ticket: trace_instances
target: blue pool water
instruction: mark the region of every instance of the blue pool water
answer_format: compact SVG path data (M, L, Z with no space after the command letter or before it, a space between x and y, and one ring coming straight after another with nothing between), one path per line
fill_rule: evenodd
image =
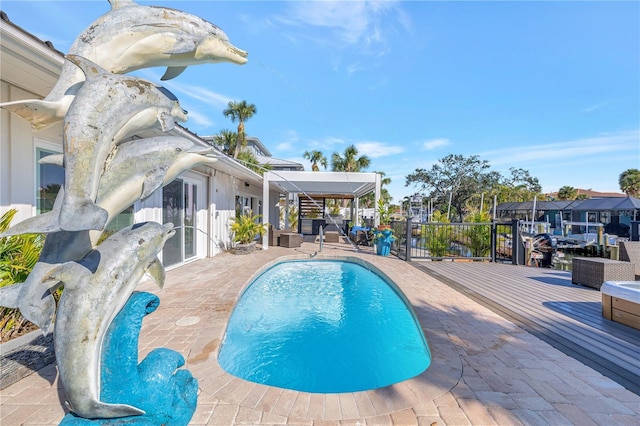
M413 313L395 286L373 272L354 262L317 260L313 261L292 261L280 263L264 272L248 286L233 310L218 356L220 365L229 373L250 381L294 390L318 393L351 392L379 388L411 378L421 373L430 365L431 355L425 338Z

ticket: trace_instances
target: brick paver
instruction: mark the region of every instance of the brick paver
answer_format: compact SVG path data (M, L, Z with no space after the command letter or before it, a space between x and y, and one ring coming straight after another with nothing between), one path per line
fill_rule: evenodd
M318 244L305 243L298 249L272 247L249 256L237 256L227 253L168 271L164 290L148 282L141 283L139 289L157 294L162 302L157 311L145 318L140 338L140 357L157 347L166 347L180 352L187 361L186 366L199 381L200 391L197 410L192 419L193 425L374 425L559 425L636 424L640 414L640 398L609 379L562 353L440 282L396 258L375 256L368 248L358 253L345 243L326 243L317 258L331 256L355 256L370 262L395 281L410 301L425 332L433 357L431 368L418 377L381 390L340 394L310 394L249 383L229 375L218 366L216 356L228 318L240 293L254 275L283 256L308 258L318 250ZM0 425L57 425L65 413L60 401L65 395L58 387L55 366L50 365L0 391Z

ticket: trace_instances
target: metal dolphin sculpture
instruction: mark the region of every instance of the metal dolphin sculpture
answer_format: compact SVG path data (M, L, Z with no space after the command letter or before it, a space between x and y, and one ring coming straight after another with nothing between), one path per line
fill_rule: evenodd
M132 0L110 0L111 11L100 17L79 35L67 54L85 57L110 72L122 74L139 69L158 66L168 66L162 80L167 80L178 76L187 66L206 63L228 62L242 64L247 63L247 53L231 44L227 36L220 28L197 16L169 8L139 5ZM65 60L58 82L44 100L24 100L0 104L4 108L31 122L37 131L63 119L75 94L85 79L84 75L72 64Z
M215 162L217 158L205 156L215 150L211 146L194 142L178 136L161 136L123 143L116 148L116 153L101 178L96 203L108 212L108 223L116 216L135 202L147 197L156 190L174 180L179 174L199 164L209 164ZM0 306L18 308L26 319L37 325L45 335L49 333L55 313L55 301L49 290L50 284L41 282L43 276L60 263L81 259L96 245L101 232L95 231L81 231L77 232L59 231L58 227L59 207L63 197L62 188L51 211L23 221L11 228L3 236L15 235L25 233L40 233L49 232L39 259L25 282L0 288ZM52 155L41 159L41 163L55 164L62 166L63 155Z
M142 130L154 127L159 124L164 132L170 130L175 126L175 119L186 122L186 113L172 94L148 81L134 77L113 74L103 69L81 57L71 55L67 58L78 65L85 73L87 80L77 93L65 117L63 132L63 143L65 170L65 193L60 211L60 228L67 231L94 230L103 230L108 218L108 212L95 204L100 178L106 161L118 142Z
M55 326L54 343L59 375L67 396L67 404L74 413L84 418L113 418L144 414L144 411L130 405L100 402L100 375L102 344L110 324L125 304L143 275L147 272L162 288L165 277L165 271L157 256L165 243L174 233L172 224L161 225L153 221L128 227L111 236L79 261L68 262L58 266L41 280L55 283L63 283L65 288L60 301Z

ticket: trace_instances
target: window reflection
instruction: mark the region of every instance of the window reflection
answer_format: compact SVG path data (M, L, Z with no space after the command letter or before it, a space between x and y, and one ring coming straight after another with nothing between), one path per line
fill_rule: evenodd
M64 168L50 164L37 164L36 183L37 187L36 200L36 211L38 215L52 210L56 198L61 186L64 184ZM37 148L36 155L36 161L53 154L59 154L53 151L41 148Z

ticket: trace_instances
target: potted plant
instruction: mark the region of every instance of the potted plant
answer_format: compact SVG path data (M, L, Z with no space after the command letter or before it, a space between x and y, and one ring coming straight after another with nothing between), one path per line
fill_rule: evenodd
M378 230L386 229L390 229L391 216L395 210L390 205L386 205L382 199L379 199L378 201L376 210L378 214L379 219L379 223Z
M391 245L396 239L393 235L393 230L390 228L386 229L380 230L374 230L374 244L376 248L376 255L387 256L390 254Z
M264 236L266 233L268 224L263 224L258 221L261 217L261 215L255 215L251 212L237 216L233 221L230 228L233 235L233 241L237 243L235 247L235 254L249 254L255 250L256 240L255 240L257 236Z

